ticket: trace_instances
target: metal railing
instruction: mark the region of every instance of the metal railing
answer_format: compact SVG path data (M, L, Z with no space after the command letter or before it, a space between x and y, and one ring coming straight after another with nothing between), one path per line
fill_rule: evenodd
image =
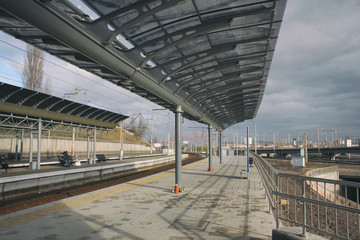
M292 225L301 226L303 235L309 230L317 234L323 234L330 237L338 239L360 239L360 213L359 204L360 184L352 182L326 179L280 173L261 157L257 155L253 155L256 166L261 176L265 189L266 195L269 200L269 205L273 212L276 222L276 228L279 228L280 219L284 225Z

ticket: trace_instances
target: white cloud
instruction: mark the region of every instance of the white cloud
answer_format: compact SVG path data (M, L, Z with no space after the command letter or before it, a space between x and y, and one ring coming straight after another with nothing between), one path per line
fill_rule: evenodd
M303 1L288 1L286 10L265 91L264 97L257 116L256 122L258 129L258 135L271 139L274 132L284 136L288 134L296 135L302 131L314 131L318 128L324 128L328 129L337 128L339 133L360 137L359 125L360 113L359 109L360 69L358 65L360 61L360 33L357 28L360 21L360 0L349 0L344 3L334 0L305 0ZM167 134L168 129L173 129L174 114L163 111L153 112L152 108L162 108L142 98L67 63L62 62L48 55L47 59L63 66L65 70L46 62L46 74L51 75L52 85L55 95L62 97L64 93L73 92L75 88L87 89L86 95L79 95L79 100L92 105L129 115L141 112L150 120L152 113L157 117L154 123L154 132L161 134ZM0 41L0 54L12 60L0 58L0 77L5 74L21 83L21 65L23 61L25 44L1 32L0 39L15 46L14 48ZM246 124L253 127L254 123L250 120L227 129L230 137L236 129L240 127L243 135ZM196 131L188 126L205 126L185 120L183 132Z
M319 128L339 128L339 132L351 133L353 137L360 137L359 120L359 106L360 96L358 92L360 88L360 70L358 66L360 59L360 34L358 30L360 1L347 1L346 4L341 4L337 1L319 1L288 1L284 18L264 96L256 121L259 122L259 128L269 136L274 132L285 134L290 133L296 135L296 130L300 129L310 131Z

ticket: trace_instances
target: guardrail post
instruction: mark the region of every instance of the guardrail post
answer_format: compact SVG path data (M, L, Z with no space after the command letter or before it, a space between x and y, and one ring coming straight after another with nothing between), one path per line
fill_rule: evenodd
M279 229L279 197L277 193L275 199L275 207L276 215L275 213L276 219L276 229ZM275 189L276 193L279 191L279 176L277 175L275 175L275 182L276 184Z
M307 201L303 200L303 228L302 235L305 236L306 236L306 202ZM302 196L305 200L305 179L303 179L302 182Z

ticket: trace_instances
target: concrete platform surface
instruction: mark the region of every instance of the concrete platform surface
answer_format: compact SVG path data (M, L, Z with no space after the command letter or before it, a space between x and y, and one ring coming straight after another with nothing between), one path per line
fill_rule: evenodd
M186 191L177 194L170 192L175 180L174 169L148 177L78 196L9 214L0 217L0 239L164 239L178 240L183 239L271 239L272 229L276 227L273 214L268 212L268 201L264 197L264 191L261 186L260 178L254 166L250 170L250 179L243 179L246 175L241 172L246 169L245 157L225 157L221 165L218 159L213 159L214 172L207 172L208 160L203 160L184 167L182 178Z

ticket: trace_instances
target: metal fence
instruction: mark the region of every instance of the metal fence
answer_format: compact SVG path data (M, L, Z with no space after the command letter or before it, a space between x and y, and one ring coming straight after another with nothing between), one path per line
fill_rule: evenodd
M323 234L329 237L337 239L360 239L360 223L359 194L360 184L352 182L333 180L288 174L280 173L262 158L254 154L255 164L261 176L266 191L266 195L269 200L270 208L272 208L276 221L276 228L279 228L281 219L283 225L294 225L302 227L304 236L308 230L318 234Z

